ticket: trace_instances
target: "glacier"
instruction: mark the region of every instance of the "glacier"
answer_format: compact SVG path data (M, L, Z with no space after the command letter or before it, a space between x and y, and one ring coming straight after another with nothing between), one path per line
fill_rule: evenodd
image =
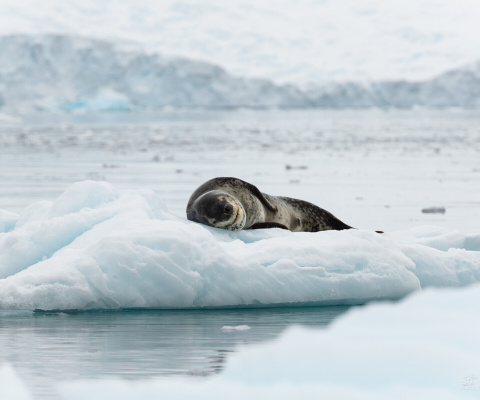
M480 105L480 62L446 72L431 79L416 81L332 82L301 87L294 84L277 84L268 79L236 77L220 66L211 63L153 53L127 41L112 42L84 37L64 35L9 35L0 37L0 110L5 114L29 114L37 112L133 112L179 108L226 109L235 108L334 108L402 108L422 107L439 108L456 107L477 109Z
M454 107L475 109L480 107L480 61L463 67L451 70L430 79L422 81L407 81L403 80L393 81L382 81L365 83L357 82L335 83L313 86L306 90L306 94L314 107L329 108L365 108L372 107L408 109L413 107L442 108Z
M0 36L0 106L5 109L26 113L38 111L121 111L189 107L224 108L245 106L250 107L282 107L301 106L304 102L304 95L292 85L277 86L265 79L245 79L231 76L222 68L210 63L146 53L134 47L124 48L128 42L119 44L88 38L57 35L46 35L38 37L25 35Z
M380 235L372 231L353 230L310 233L294 233L278 229L230 232L197 224L169 213L161 199L151 190L118 190L107 182L83 181L70 186L54 201L39 201L31 204L18 214L2 211L0 217L0 309L52 310L142 308L160 308L165 309L223 307L250 307L363 304L373 300L393 300L427 287L461 287L480 281L480 233L464 234L444 228L424 226Z
M200 3L192 0L164 0L160 2L121 0L100 4L94 0L83 0L81 4L59 0L44 0L40 10L34 0L3 0L0 4L1 25L0 35L19 33L35 35L51 33L119 40L135 40L149 51L218 63L236 76L253 77L267 77L277 83L303 84L336 81L396 80L403 79L419 81L472 62L480 57L479 7L475 0L467 0L453 3L449 0L395 0L387 2L379 0L297 1L294 8L290 0L232 0L228 2L205 0Z

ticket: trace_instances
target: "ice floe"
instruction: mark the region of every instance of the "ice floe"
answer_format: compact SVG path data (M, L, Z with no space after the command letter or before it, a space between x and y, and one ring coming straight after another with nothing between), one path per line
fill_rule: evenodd
M363 304L371 300L398 299L413 291L429 286L463 286L480 281L480 234L466 234L437 227L422 227L380 235L371 231L352 230L311 233L294 233L278 229L232 232L207 227L170 214L153 190L119 191L106 182L85 181L71 185L57 200L33 203L18 214L0 212L0 226L4 232L0 234L0 309L86 309L139 307L172 308Z

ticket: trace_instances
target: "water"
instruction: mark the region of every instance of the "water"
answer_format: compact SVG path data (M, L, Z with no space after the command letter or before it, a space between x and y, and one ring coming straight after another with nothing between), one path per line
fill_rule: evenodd
M230 356L241 346L275 340L286 327L297 324L320 328L325 327L335 318L346 311L349 307L305 307L296 308L235 310L165 311L146 310L73 313L50 313L26 311L0 311L0 363L9 361L37 398L51 399L56 397L55 385L60 382L82 379L96 379L117 377L138 380L142 379L188 377L192 379L203 379L221 371ZM248 325L252 329L241 331L222 331L222 326Z
M70 183L87 179L106 180L120 189L152 188L163 198L171 212L185 218L185 207L190 195L197 186L214 176L234 176L256 184L264 193L294 197L310 201L332 212L351 226L365 229L391 231L419 225L438 225L474 233L480 219L480 114L475 111L430 111L426 110L404 111L363 110L359 111L273 111L193 112L168 112L152 114L109 114L101 116L55 115L30 117L21 123L0 127L0 209L19 212L34 201L56 199ZM445 207L446 214L423 214L420 210L431 207Z
M106 180L120 189L152 188L163 198L171 211L183 218L188 197L198 185L215 176L235 176L256 184L263 192L308 200L332 212L349 225L365 229L389 231L423 225L439 225L466 232L477 232L480 219L480 114L473 111L372 111L291 111L169 112L146 115L113 114L101 116L38 116L0 127L0 208L18 213L34 201L56 199L70 183L87 179ZM71 314L0 311L0 362L10 362L38 398L55 398L55 382L85 378L119 377L128 379L173 378L180 376L202 379L220 371L238 346L274 341L285 328L294 324L324 327L347 309L342 307L241 310L100 312ZM249 325L251 330L228 332L220 330L225 325ZM430 207L445 207L445 214L422 214L421 209Z

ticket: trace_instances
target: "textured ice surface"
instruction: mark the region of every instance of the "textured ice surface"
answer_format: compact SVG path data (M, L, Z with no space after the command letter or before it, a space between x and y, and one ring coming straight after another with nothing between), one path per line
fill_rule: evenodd
M156 195L151 190L119 191L106 182L83 181L72 185L56 200L36 202L26 208L14 219L11 213L0 213L5 232L0 234L0 309L76 309L142 307L177 308L298 304L360 304L373 299L396 299L425 286L462 286L480 281L480 234L468 235L442 228L424 227L381 235L374 232L357 230L310 233L297 233L276 229L252 231L230 232L200 225L170 214Z

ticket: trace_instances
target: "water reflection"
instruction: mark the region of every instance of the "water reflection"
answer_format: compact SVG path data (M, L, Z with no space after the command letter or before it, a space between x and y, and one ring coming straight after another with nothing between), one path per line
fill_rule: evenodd
M298 324L324 328L337 316L346 311L349 307L305 307L301 308L269 309L182 311L141 311L93 312L73 314L0 311L0 363L9 362L29 385L36 397L52 398L55 384L60 381L82 379L117 377L128 379L145 379L154 377L195 376L207 376L221 371L225 363L237 346L275 340L284 329L293 324ZM241 331L222 331L221 327L226 326L249 325L252 329Z

